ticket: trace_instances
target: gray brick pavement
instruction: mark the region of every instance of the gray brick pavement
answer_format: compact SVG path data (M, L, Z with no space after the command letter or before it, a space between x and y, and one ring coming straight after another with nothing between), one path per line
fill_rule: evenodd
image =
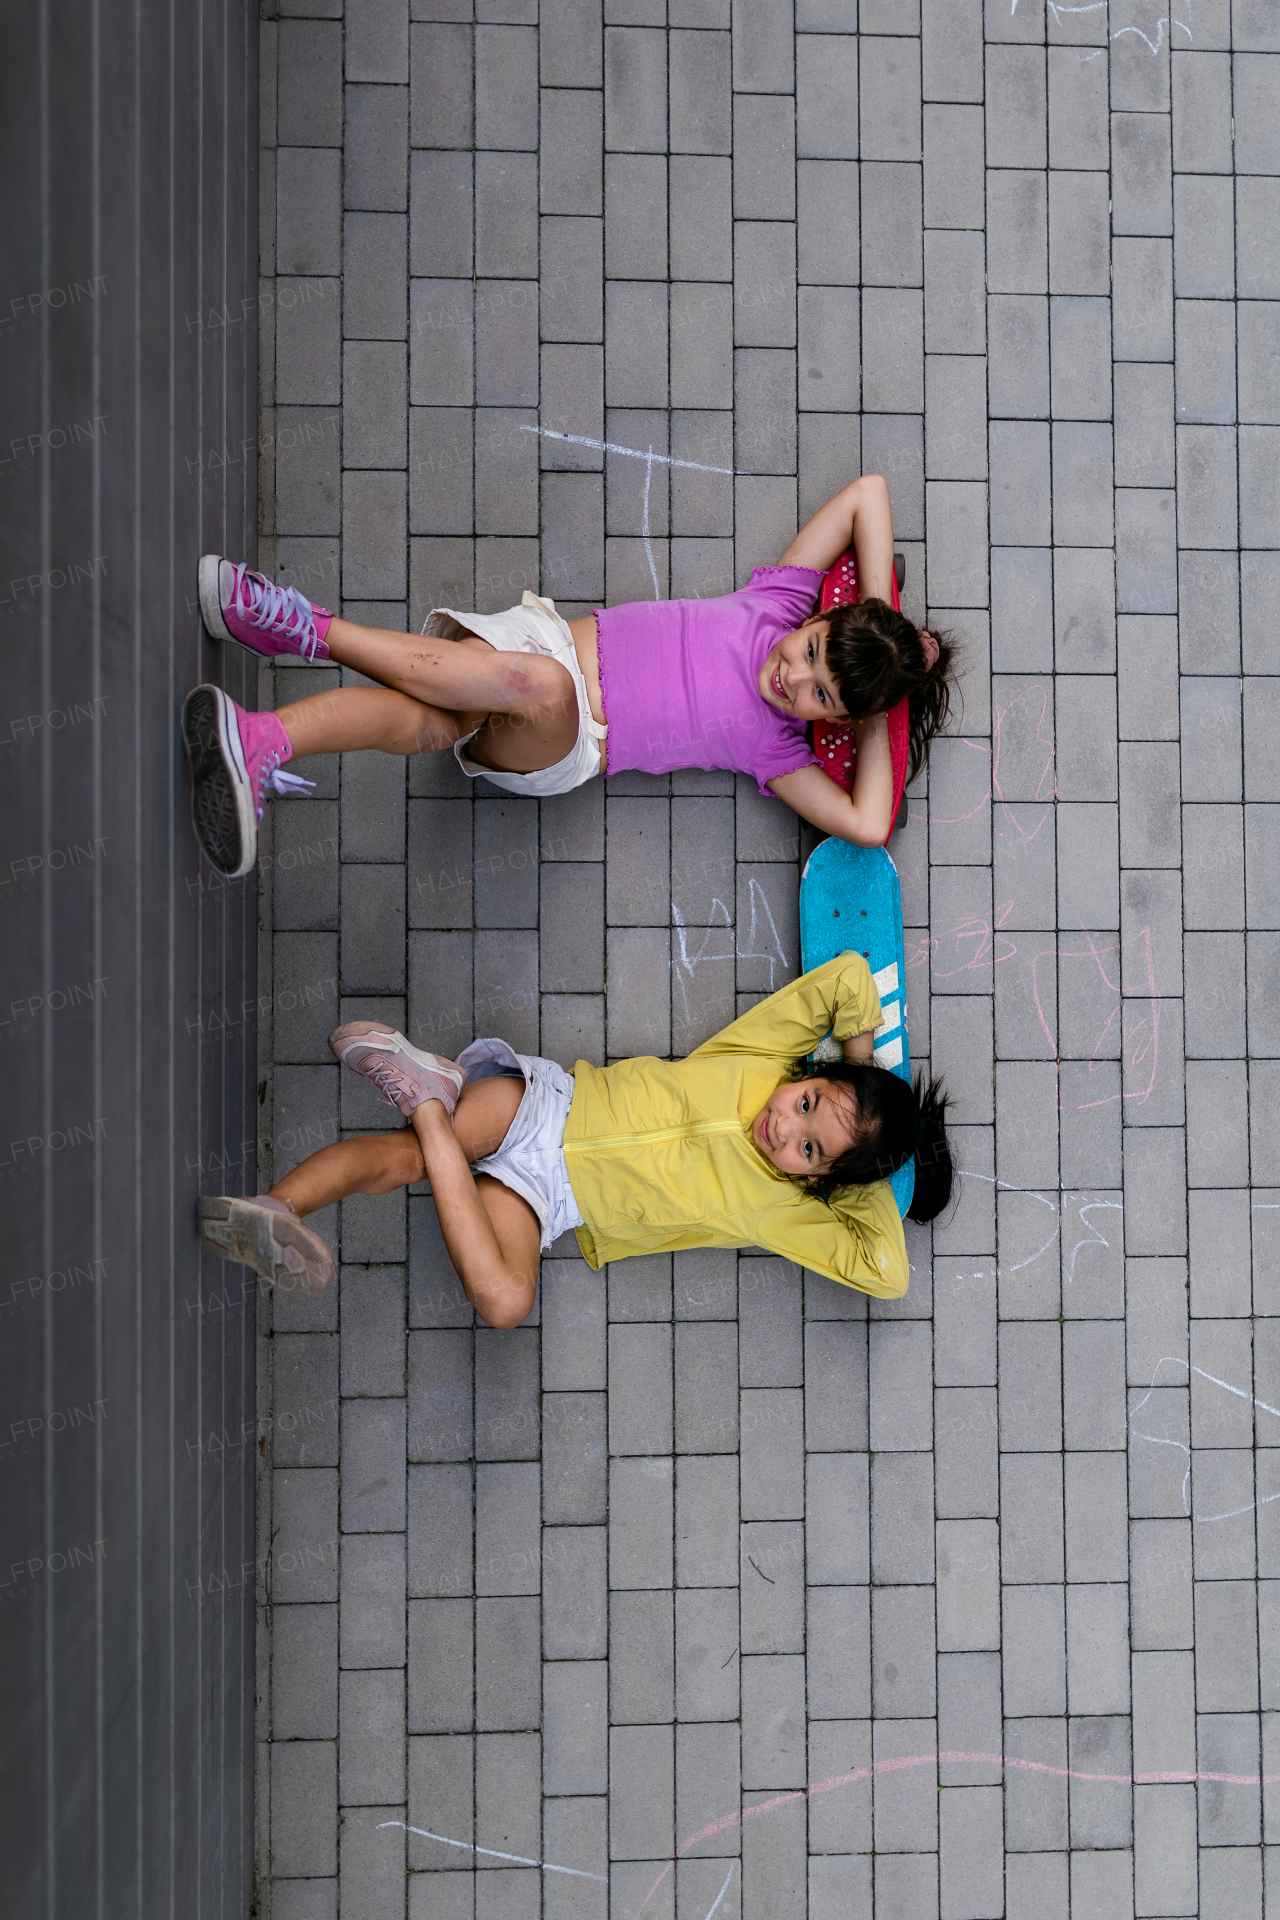
M934 1232L912 1232L908 1299L885 1309L758 1255L682 1254L592 1276L567 1244L544 1264L539 1312L518 1335L475 1332L426 1195L350 1202L322 1225L342 1254L332 1299L264 1303L259 1599L268 1678L260 1708L264 1914L504 1920L706 1915L1052 1920L1061 1914L1261 1916L1264 1838L1258 1789L1204 1777L1276 1771L1280 1348L1275 1266L1279 894L1275 775L1280 171L1273 11L1256 0L1199 0L1174 24L1149 0L1084 11L994 0L799 0L794 18L766 0L292 0L261 25L274 98L264 113L262 565L371 624L416 628L433 604L502 608L534 585L574 613L617 598L726 591L860 465L890 478L910 608L965 638L964 704L899 837L915 1049L952 1083L961 1197ZM337 1017L388 1016L447 1053L485 1030L564 1060L687 1050L796 968L800 840L788 815L720 775L628 776L540 806L470 789L445 765L321 761L313 799L272 803L264 828L263 1124L279 1170L381 1112L332 1069L323 1039ZM538 428L737 468L738 477L654 469L645 524L638 463ZM337 680L280 670L264 706Z

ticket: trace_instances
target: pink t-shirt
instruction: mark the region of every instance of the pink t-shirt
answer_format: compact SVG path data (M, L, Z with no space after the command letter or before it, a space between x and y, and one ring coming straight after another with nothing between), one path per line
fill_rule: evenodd
M768 653L782 636L799 628L815 609L822 575L813 569L791 566L756 567L746 588L718 598L632 603L597 611L601 680L608 733L607 762L609 774L630 770L662 773L682 768L723 769L753 774L765 793L767 781L817 762L806 738L806 725L775 709L759 692L758 675Z

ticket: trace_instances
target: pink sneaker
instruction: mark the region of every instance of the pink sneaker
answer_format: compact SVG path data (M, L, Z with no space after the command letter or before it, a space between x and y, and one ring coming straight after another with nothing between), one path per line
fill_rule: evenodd
M273 712L246 712L217 686L201 685L188 695L183 708L183 734L193 773L193 823L202 848L214 866L231 878L248 872L256 861L257 823L261 819L265 794L311 790L315 783L281 769L292 751L285 728Z
M330 658L325 638L334 614L308 601L297 588L283 589L261 573L217 555L205 555L199 562L199 595L203 620L209 632L217 638L235 641L258 654L267 656L296 655L315 663Z
M241 1198L201 1196L198 1203L199 1234L203 1242L221 1258L242 1263L284 1290L312 1293L328 1289L334 1274L334 1256L320 1236L305 1225L286 1202L264 1195Z
M339 1061L370 1080L388 1101L408 1117L427 1100L438 1099L452 1116L468 1074L451 1060L415 1049L402 1034L383 1024L359 1020L339 1027L329 1037L329 1046Z

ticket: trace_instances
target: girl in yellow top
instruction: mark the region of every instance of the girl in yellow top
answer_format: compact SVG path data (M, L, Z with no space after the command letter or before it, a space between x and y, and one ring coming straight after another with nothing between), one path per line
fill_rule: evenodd
M906 1292L908 1271L902 1225L887 1177L914 1154L917 1164L912 1218L931 1219L949 1200L952 1175L942 1090L909 1085L871 1062L881 1005L864 958L848 952L781 989L681 1061L633 1058L602 1069L580 1061L571 1076L550 1061L517 1055L502 1041L477 1040L453 1063L420 1052L389 1028L363 1021L338 1029L329 1042L339 1059L372 1080L411 1119L408 1129L341 1142L310 1157L263 1197L201 1200L202 1234L214 1249L285 1285L322 1288L333 1274L330 1250L299 1218L352 1193L383 1193L428 1177L448 1251L474 1309L490 1326L516 1327L534 1306L540 1253L570 1227L592 1268L633 1255L701 1247L758 1245L848 1285L887 1299ZM843 1061L806 1072L804 1059L828 1032L842 1045Z

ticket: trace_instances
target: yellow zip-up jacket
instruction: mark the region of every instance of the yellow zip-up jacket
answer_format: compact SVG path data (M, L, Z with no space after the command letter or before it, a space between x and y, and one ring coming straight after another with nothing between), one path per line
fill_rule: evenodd
M865 959L848 952L801 977L742 1016L682 1061L632 1058L602 1069L580 1060L563 1143L570 1183L585 1224L576 1230L583 1255L592 1268L633 1255L706 1247L755 1245L878 1297L898 1297L907 1290L908 1267L901 1219L888 1181L842 1189L827 1202L810 1195L800 1183L777 1171L753 1144L749 1126L772 1092L828 1031L840 1042L881 1024L881 1004Z

